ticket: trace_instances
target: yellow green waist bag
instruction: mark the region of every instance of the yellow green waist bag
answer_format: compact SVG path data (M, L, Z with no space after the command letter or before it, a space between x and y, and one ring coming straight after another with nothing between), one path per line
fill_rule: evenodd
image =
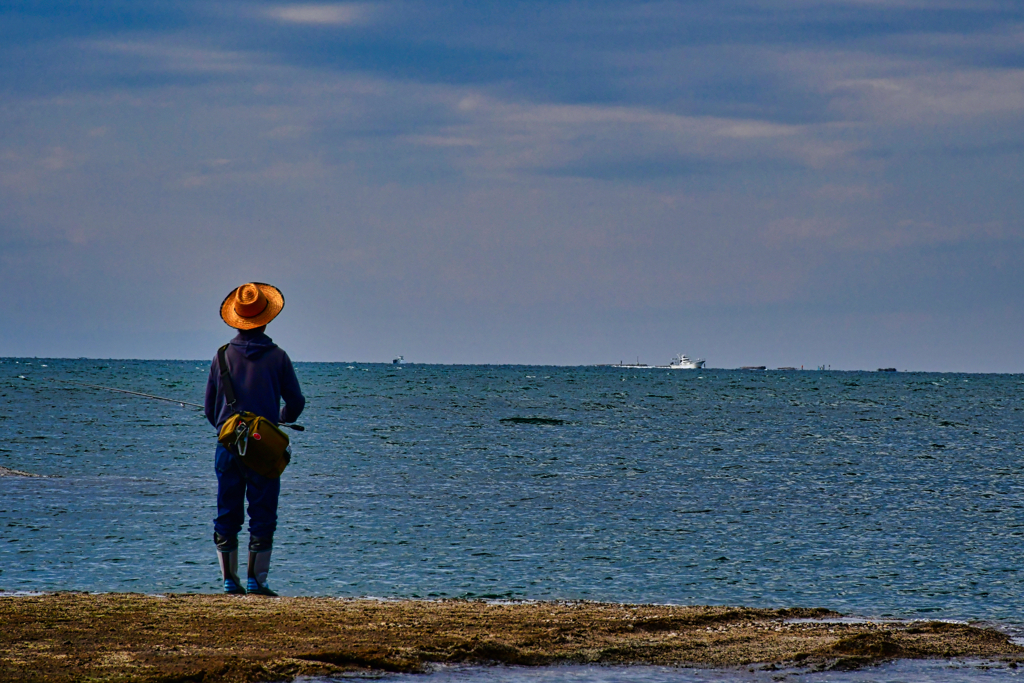
M288 436L272 422L253 413L245 411L233 415L222 424L217 440L237 457L242 463L257 473L268 478L279 478L291 459L291 450Z
M258 474L268 478L279 478L291 460L290 438L270 420L247 411L240 411L235 413L222 424L218 437L218 441L248 467ZM221 385L229 408L235 409L236 399L226 357L227 344L219 349L218 354L220 369Z

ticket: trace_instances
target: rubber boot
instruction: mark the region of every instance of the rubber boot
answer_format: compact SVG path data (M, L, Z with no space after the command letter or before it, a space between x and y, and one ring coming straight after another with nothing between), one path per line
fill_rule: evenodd
M244 595L246 590L237 574L238 566L238 557L237 538L224 537L215 532L214 541L218 550L218 559L222 573L224 592L230 594L237 594Z
M272 539L263 539L251 536L249 546L247 592L251 594L277 597L276 592L269 588L268 577L272 548L271 550Z

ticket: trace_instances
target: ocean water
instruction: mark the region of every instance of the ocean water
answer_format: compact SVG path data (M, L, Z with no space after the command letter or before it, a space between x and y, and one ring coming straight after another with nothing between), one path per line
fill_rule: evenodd
M722 669L580 665L528 668L499 666L487 667L441 666L424 676L389 674L372 677L382 683L692 683L776 683L783 681L806 683L972 683L995 681L1002 683L1024 680L1024 669L1008 667L1005 663L984 661L911 661L906 660L867 667L853 671L832 671L808 672L804 670L755 667L734 667ZM325 683L333 679L309 678L299 679L299 683Z
M1016 630L1024 626L1024 375L703 370L681 371L603 367L458 366L300 363L296 368L308 400L303 433L293 435L294 460L285 474L270 584L283 595L560 599L779 607L812 606L869 617L983 620ZM1 359L0 369L0 466L46 476L37 478L0 477L0 591L217 592L219 579L211 538L215 510L214 433L198 409L48 381L55 378L105 385L201 403L210 362ZM544 418L542 425L508 419Z

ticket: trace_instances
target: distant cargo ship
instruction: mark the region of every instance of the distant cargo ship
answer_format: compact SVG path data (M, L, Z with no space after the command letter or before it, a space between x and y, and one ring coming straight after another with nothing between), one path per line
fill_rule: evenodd
M691 360L686 354L680 354L672 358L674 359L667 365L659 365L651 366L646 364L640 363L639 358L636 364L629 364L621 363L612 365L611 367L631 368L646 369L644 368L655 369L703 369L706 361L702 359Z

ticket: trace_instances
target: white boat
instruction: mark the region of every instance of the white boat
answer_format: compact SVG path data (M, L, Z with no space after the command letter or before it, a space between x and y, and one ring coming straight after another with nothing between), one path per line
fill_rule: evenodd
M404 365L405 363L404 356L400 355L399 356L393 359L392 364L395 365Z
M674 357L671 363L667 366L659 366L659 367L671 369L702 369L705 363L705 359L690 360L685 354L681 354Z

